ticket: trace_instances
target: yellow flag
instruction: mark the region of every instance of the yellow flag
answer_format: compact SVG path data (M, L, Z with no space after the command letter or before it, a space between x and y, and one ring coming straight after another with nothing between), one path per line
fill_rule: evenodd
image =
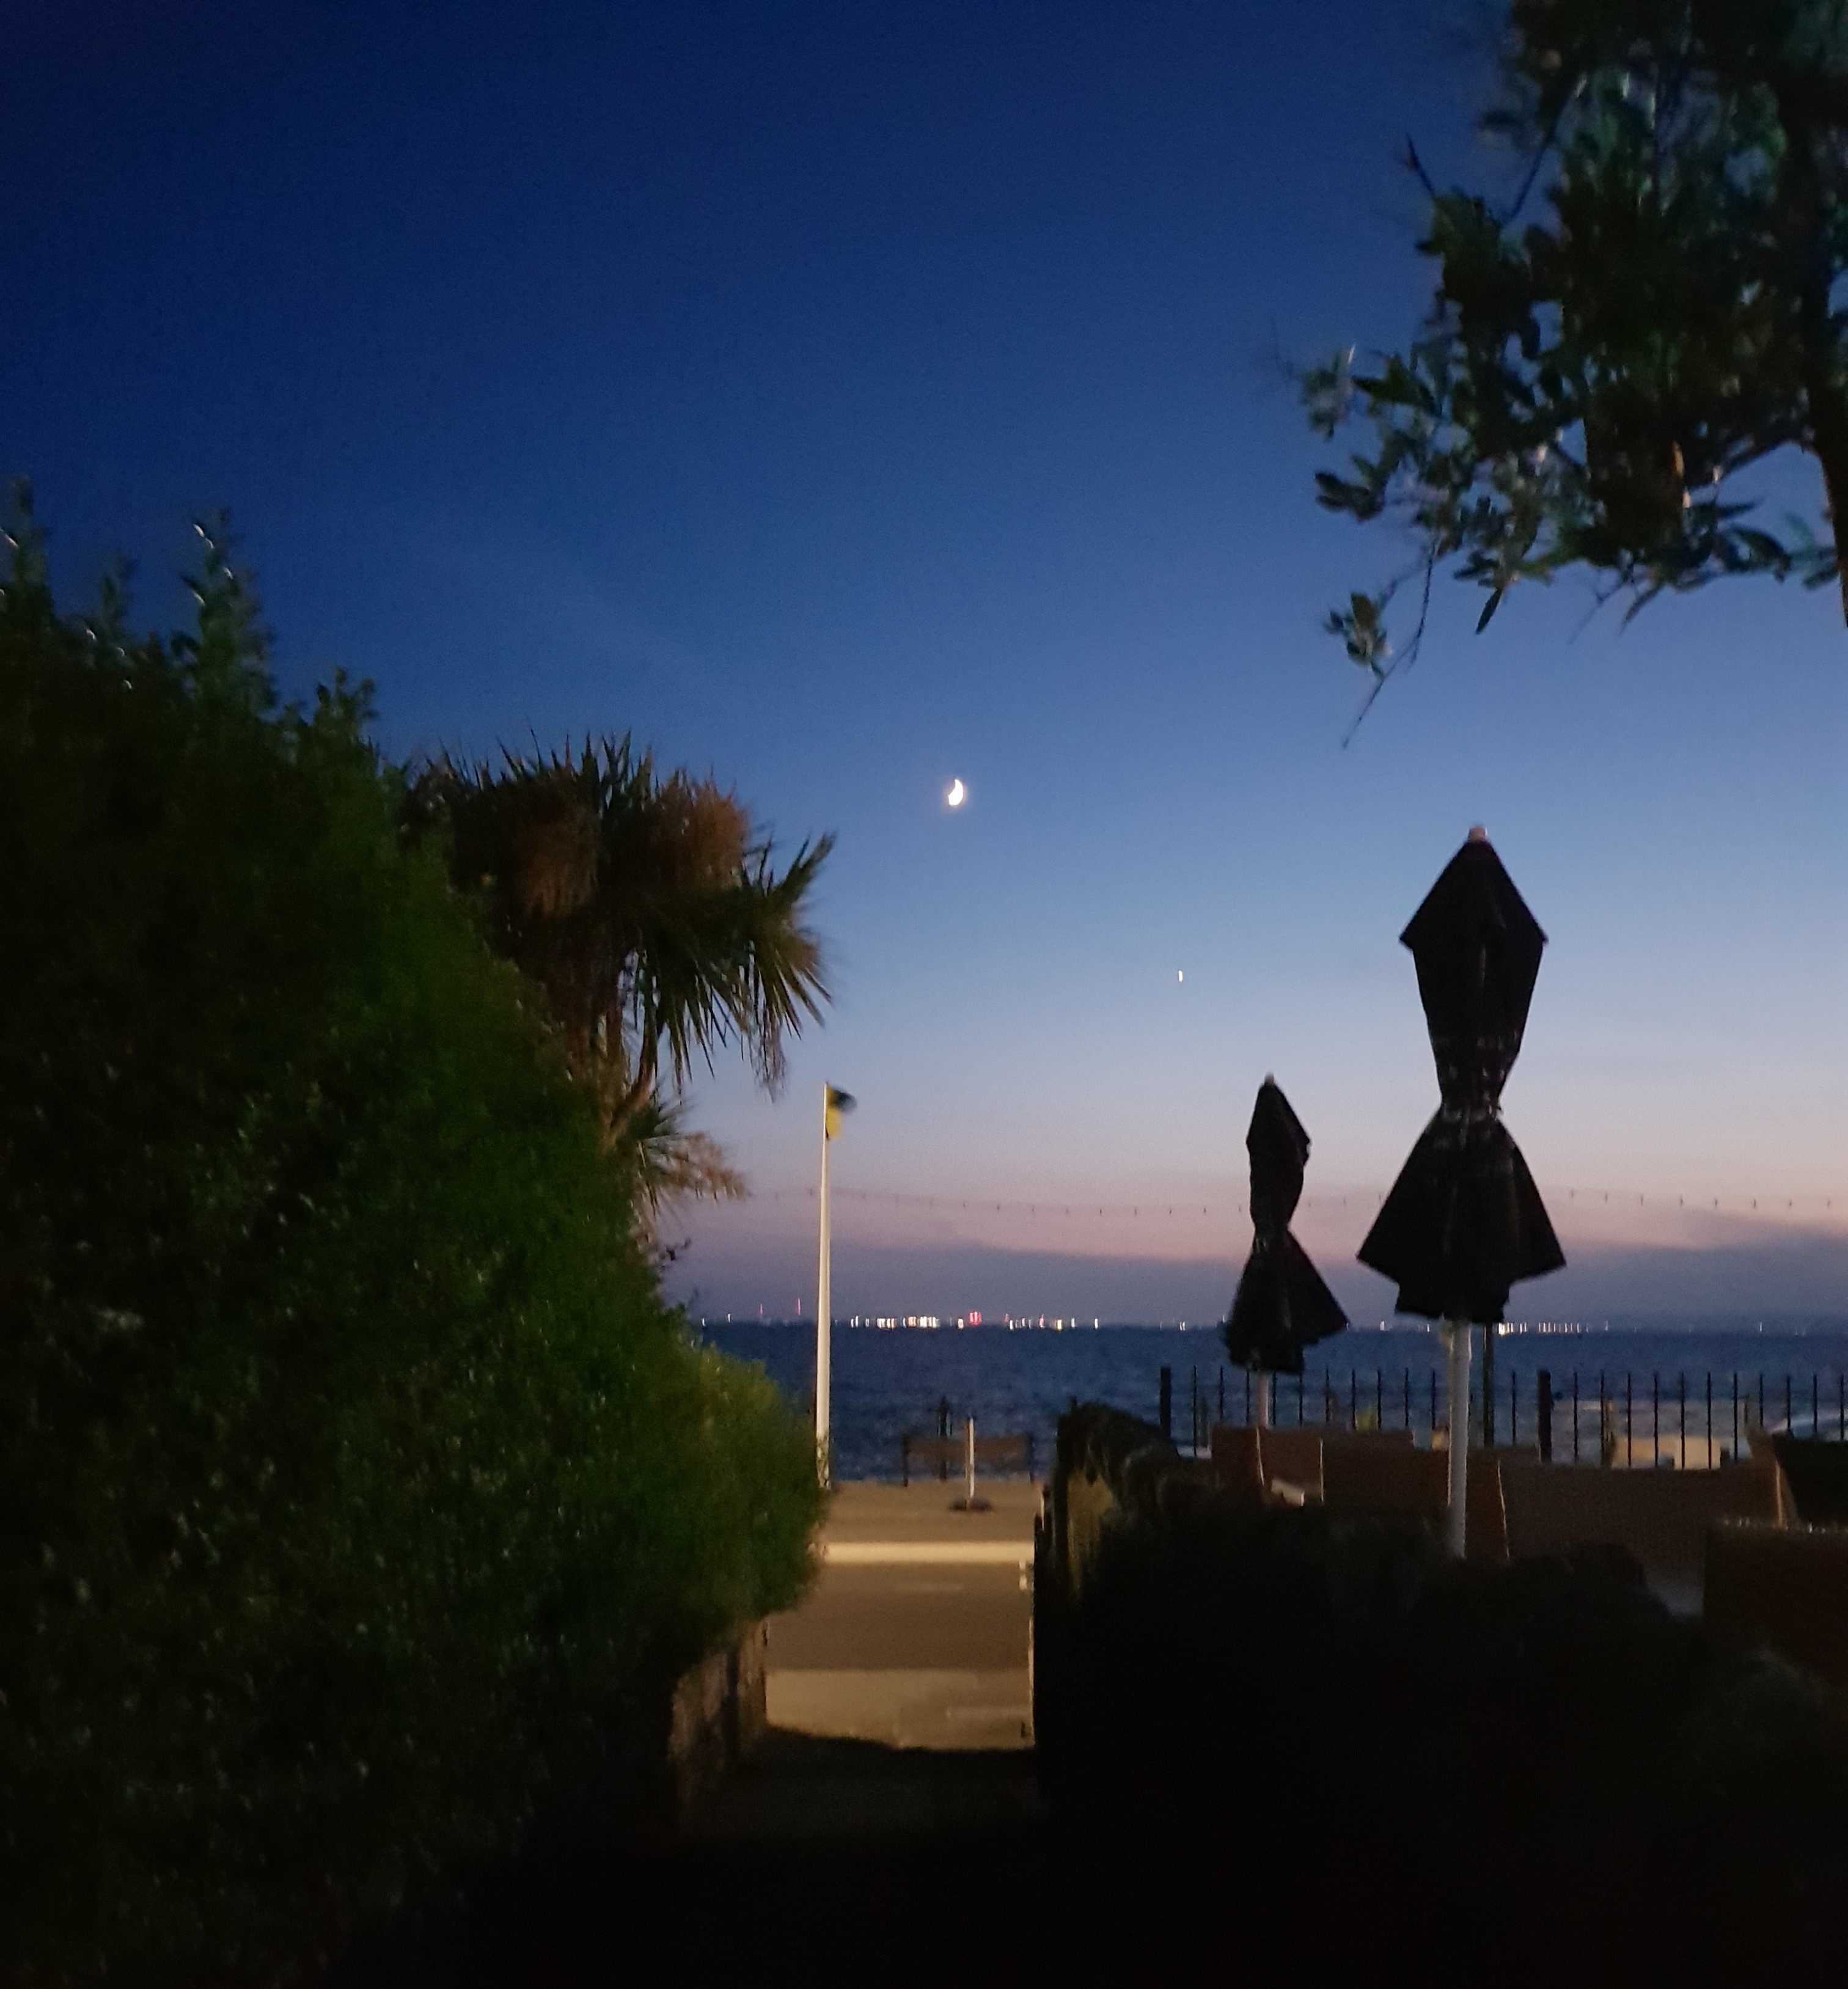
M852 1096L831 1086L827 1086L825 1112L825 1127L826 1137L831 1139L839 1133L843 1117L854 1109L856 1101Z

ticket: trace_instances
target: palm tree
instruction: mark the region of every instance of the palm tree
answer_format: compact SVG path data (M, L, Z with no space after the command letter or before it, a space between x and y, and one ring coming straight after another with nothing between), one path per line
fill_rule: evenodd
M772 842L735 794L678 771L663 777L626 737L586 741L583 751L464 766L446 756L426 768L410 788L406 815L414 827L447 826L452 876L458 888L481 893L490 944L542 988L574 1073L595 1089L606 1146L623 1152L650 1217L663 1198L681 1194L738 1194L743 1186L714 1142L683 1126L680 1099L695 1066L735 1045L771 1091L783 1077L786 1043L829 998L819 940L802 918L804 902L833 843L829 835L803 844L779 876L772 868Z

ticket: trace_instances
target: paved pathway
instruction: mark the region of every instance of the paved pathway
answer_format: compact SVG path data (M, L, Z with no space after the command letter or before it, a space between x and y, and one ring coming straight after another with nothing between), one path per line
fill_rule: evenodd
M666 1843L638 1842L617 1819L577 1805L546 1818L521 1853L481 1875L469 1907L387 1940L342 1974L336 1989L493 1989L771 1973L847 1968L884 1979L1012 1980L1046 1960L1047 1929L1034 1908L1049 1872L1030 1746L1029 1570L1039 1487L1020 1481L982 1486L988 1512L952 1512L958 1486L934 1480L911 1487L851 1483L837 1493L823 1537L824 1565L804 1602L770 1625L767 1683L771 1729L751 1760Z
M678 1847L680 1872L697 1872L731 1910L700 1928L694 1947L707 1967L741 1959L789 1967L831 1957L880 1979L1009 1980L1046 1960L1046 1850L1030 1749L1030 1566L1039 1487L1021 1480L981 1486L988 1512L952 1511L958 1486L933 1481L907 1487L857 1482L838 1490L823 1536L823 1570L799 1608L771 1621L767 1658L769 1731L752 1760L690 1821Z
M969 1513L952 1510L959 1486L934 1480L906 1487L861 1482L838 1489L823 1535L824 1566L812 1591L796 1610L771 1620L767 1655L769 1720L775 1730L819 1738L873 1741L905 1749L1021 1749L1030 1744L1030 1574L1033 1523L1041 1488L1022 1480L999 1481L979 1488L991 1510Z

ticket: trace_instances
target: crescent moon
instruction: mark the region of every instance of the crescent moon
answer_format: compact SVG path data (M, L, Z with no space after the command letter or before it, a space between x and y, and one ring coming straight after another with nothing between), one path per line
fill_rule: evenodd
M966 789L964 783L959 777L953 779L946 795L947 805L952 808L961 807L966 797Z

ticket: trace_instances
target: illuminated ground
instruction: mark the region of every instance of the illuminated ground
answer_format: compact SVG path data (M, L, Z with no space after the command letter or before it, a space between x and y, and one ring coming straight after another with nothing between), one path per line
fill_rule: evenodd
M982 1484L978 1494L993 1510L971 1513L952 1510L962 1486L934 1479L907 1487L869 1483L845 1485L837 1493L823 1537L826 1563L814 1589L796 1611L772 1620L767 1655L768 1713L774 1730L819 1738L869 1740L904 1749L1022 1749L1030 1743L1029 1648L1033 1529L1040 1488L1022 1479Z

